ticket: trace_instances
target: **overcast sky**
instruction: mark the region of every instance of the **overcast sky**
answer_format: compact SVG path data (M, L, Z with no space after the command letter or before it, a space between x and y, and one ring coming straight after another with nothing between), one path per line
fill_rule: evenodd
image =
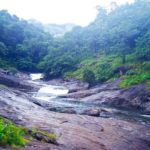
M89 22L93 21L96 16L96 11L95 7L98 5L108 7L111 2L115 1L119 4L130 3L134 1L135 0L0 0L0 10L3 9L7 9L11 14L15 14L19 17L26 19L35 19L40 21L44 23L52 23L61 24L68 23L72 23L84 26L88 24Z

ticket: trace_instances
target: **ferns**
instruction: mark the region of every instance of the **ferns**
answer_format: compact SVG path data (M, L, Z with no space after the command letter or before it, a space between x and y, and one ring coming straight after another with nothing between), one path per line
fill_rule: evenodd
M10 122L7 122L6 120L6 122L2 119L0 119L0 146L3 146L10 145L14 147L19 146L25 146L25 145L27 141L23 136L25 135L24 129L15 125Z

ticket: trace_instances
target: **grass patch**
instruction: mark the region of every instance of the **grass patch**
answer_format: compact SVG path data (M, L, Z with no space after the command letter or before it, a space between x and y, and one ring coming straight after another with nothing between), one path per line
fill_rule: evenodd
M150 79L148 82L147 80L148 90L150 90Z
M6 147L8 145L14 148L19 147L23 147L29 142L34 139L35 139L42 142L51 143L57 145L57 138L56 134L52 133L50 133L38 130L39 129L28 129L21 126L18 126L14 124L10 121L0 116L0 146L2 147Z
M42 141L48 143L52 143L57 145L57 138L56 134L52 133L50 133L42 131L35 129L31 129L33 130L28 130L28 134L32 137L40 141Z
M150 72L145 72L147 73L138 74L138 75L124 76L124 80L120 83L119 87L122 88L126 88L131 86L134 85L142 83L148 83L146 82L150 83L148 82L150 79Z
M23 136L25 135L25 132L23 128L15 125L11 122L5 119L1 118L0 119L0 146L4 146L9 145L13 147L22 146L26 146L24 145L28 142L27 141Z

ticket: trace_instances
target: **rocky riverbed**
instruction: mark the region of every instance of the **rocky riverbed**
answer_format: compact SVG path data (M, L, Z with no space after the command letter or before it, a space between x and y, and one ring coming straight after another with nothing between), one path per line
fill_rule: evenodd
M47 82L39 81L31 81L28 77L23 80L21 76L14 77L1 73L0 76L0 83L4 85L0 85L0 115L9 119L18 124L29 128L34 127L46 131L56 133L58 145L56 145L34 141L30 143L23 149L28 150L78 150L146 150L150 150L150 142L149 105L150 101L148 92L145 85L140 85L124 90L118 89L119 80L112 83L108 83L89 89L88 84L73 80L67 82L62 80L55 80ZM43 86L48 86L46 85L62 86L69 90L68 94L64 93L56 97L48 96L51 98L51 102L46 100L38 99L36 95L39 89ZM125 119L120 117L115 117L120 110L109 106L121 106L122 111L129 112L126 108L135 110L134 114L138 114L138 116L144 116L145 120L141 117L140 121L136 120L136 115L133 115L132 118ZM71 107L68 107L69 103Z

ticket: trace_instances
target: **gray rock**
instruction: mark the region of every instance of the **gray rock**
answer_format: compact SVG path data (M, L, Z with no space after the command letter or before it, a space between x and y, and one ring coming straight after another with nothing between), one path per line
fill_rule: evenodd
M27 82L27 81L22 79L17 76L10 75L2 72L0 70L0 84L2 84L9 87L17 88L21 90L21 89L26 91L30 91L34 89L38 89L39 88L35 85L31 85L33 84Z
M94 108L92 109L87 109L83 111L85 112L82 112L82 114L92 116L99 117L100 115L101 110L99 109Z
M131 150L136 149L141 150L149 150L150 129L149 125L145 125L127 122L125 121L113 119L105 119L98 117L94 117L90 116L73 114L61 113L54 112L46 110L30 101L30 99L28 95L22 92L18 91L18 89L6 88L2 88L4 89L0 89L0 115L12 120L17 123L26 127L30 128L35 127L38 129L52 133L52 130L57 136L58 147L50 144L46 144L41 142L32 142L23 149L26 150L44 150L48 149L63 150L76 150L74 149L81 150L79 149L104 150L108 149L111 150ZM42 135L37 135L38 139L42 139ZM147 101L147 98L144 100Z

